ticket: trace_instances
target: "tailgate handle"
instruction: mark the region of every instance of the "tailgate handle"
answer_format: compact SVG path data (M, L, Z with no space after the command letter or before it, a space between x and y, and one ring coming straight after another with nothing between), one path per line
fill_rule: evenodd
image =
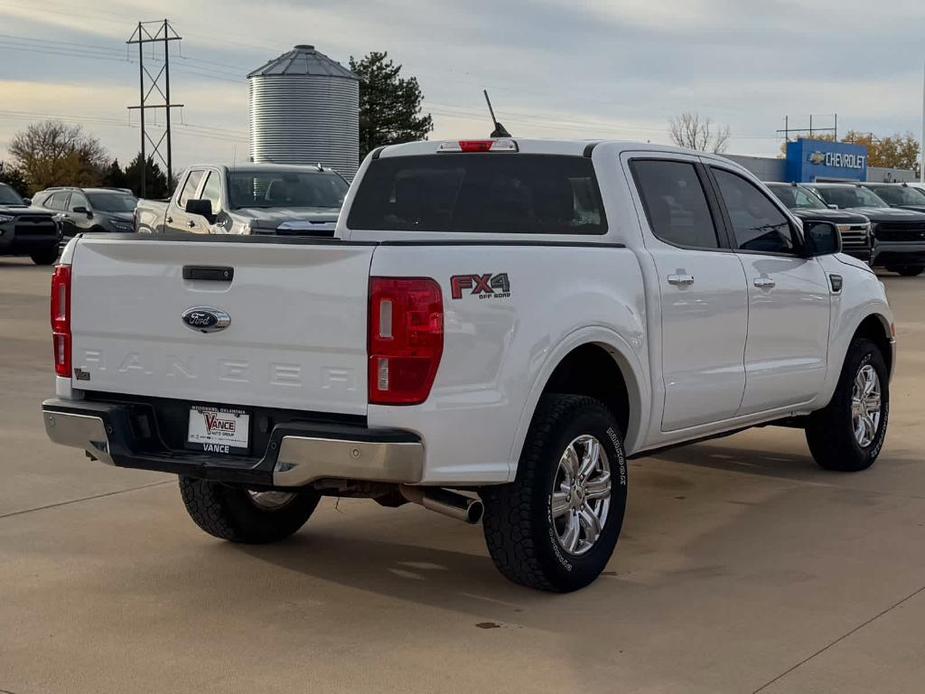
M234 274L234 268L225 266L184 266L182 270L182 276L184 280L212 281L223 282L232 282Z

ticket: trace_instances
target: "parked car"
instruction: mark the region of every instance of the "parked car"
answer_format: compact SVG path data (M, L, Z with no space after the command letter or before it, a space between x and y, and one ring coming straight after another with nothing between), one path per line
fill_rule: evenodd
M0 256L29 256L37 265L52 265L58 257L59 233L50 213L32 206L30 200L22 198L11 186L0 182Z
M925 268L925 213L892 207L872 191L856 184L832 183L814 183L805 185L817 192L827 204L864 215L872 223L873 247L871 265L884 267L903 276L918 276Z
M796 183L783 183L771 182L766 185L783 204L787 206L793 214L805 222L826 221L835 224L841 236L843 252L866 262L871 261L871 225L868 219L860 214L832 209L812 190Z
M79 233L87 232L96 233L106 232L127 233L134 231L133 214L137 199L129 189L111 188L52 187L35 194L34 203L46 209L56 212L55 219L60 228L63 241L65 242Z
M804 428L814 459L826 470L857 471L874 464L886 436L894 355L893 320L883 286L869 266L842 253L834 224L800 222L751 173L720 157L646 143L494 139L411 143L377 149L365 159L347 197L333 238L177 235L160 244L141 237L81 237L68 244L53 280L52 303L57 398L43 403L46 432L58 444L79 447L104 464L176 473L187 512L206 533L235 542L267 543L292 535L308 520L322 495L372 498L387 507L413 502L472 523L482 517L489 553L504 576L531 587L563 592L586 586L606 567L621 531L628 490L627 457L766 424Z
M925 192L913 186L903 183L861 183L860 185L873 192L892 207L915 210L921 212L925 212Z
M347 182L337 173L321 166L298 166L263 164L229 166L215 165L190 167L180 175L178 188L168 201L141 200L136 215L136 227L141 233L181 232L247 234L285 234L333 236L338 213L348 188Z

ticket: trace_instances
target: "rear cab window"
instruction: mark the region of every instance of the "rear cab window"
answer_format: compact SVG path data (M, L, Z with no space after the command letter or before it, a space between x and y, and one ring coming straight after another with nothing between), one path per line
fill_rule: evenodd
M348 229L359 230L545 234L605 234L607 226L601 195L591 160L582 156L509 153L440 153L431 155L384 157L371 162L358 187L347 221Z

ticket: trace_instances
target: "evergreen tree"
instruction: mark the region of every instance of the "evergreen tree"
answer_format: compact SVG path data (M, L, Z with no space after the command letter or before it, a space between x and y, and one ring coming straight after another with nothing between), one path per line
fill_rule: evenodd
M350 57L350 68L360 79L359 131L361 160L371 150L381 145L394 144L424 139L433 128L431 114L421 115L421 105L423 96L416 77L403 78L399 75L403 66L394 64L386 52L372 51L358 62Z
M145 163L145 170L146 186L145 197L154 199L170 197L171 189L166 176L154 160L153 156L149 156ZM136 196L141 196L141 157L139 153L125 169L124 174L124 185L119 187L129 187Z

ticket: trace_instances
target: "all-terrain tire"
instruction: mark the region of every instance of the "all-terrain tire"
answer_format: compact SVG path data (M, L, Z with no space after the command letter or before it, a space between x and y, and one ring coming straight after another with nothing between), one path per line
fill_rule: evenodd
M54 264L58 257L59 250L56 244L55 246L32 253L30 256L34 264L44 266L50 265Z
M852 472L868 469L876 460L884 443L888 422L890 405L888 371L883 355L876 343L864 338L856 338L849 347L837 386L831 401L826 407L810 415L805 429L806 437L811 453L818 464L825 469L837 471ZM880 417L876 432L869 444L862 446L856 437L852 421L852 399L855 380L862 369L869 364L877 374L880 386Z
M498 570L511 581L533 588L556 592L568 592L587 586L603 571L611 557L621 531L627 498L627 466L619 426L613 414L598 400L583 396L553 394L542 397L530 426L520 459L514 483L482 488L481 493L484 504L483 528L489 552ZM570 443L586 434L597 439L608 459L610 471L610 504L608 513L597 539L584 554L574 555L564 550L557 538L551 507L552 494L559 468L559 462Z
M275 509L264 508L255 503L247 489L216 482L180 476L179 481L181 496L187 511L195 523L207 533L221 539L248 544L264 544L278 541L290 536L302 527L315 509L320 498L317 493L306 491L295 492L287 503Z

